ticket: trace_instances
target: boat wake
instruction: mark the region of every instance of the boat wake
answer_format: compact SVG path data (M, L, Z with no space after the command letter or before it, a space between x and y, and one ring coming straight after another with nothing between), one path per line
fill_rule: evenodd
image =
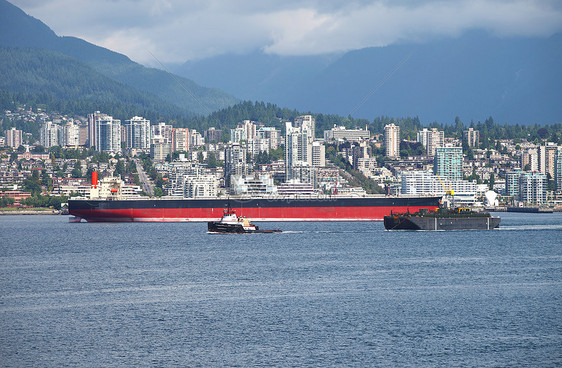
M538 224L536 225L527 225L505 226L501 226L496 230L507 231L528 230L562 230L562 224Z

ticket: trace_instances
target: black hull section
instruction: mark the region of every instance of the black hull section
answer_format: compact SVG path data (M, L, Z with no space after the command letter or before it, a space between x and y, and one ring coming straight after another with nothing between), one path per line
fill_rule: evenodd
M244 233L280 233L282 230L260 230L258 226L256 226L256 230L245 230L241 224L226 224L219 222L208 222L208 232L215 233L239 233L237 234Z
M208 222L208 230L209 232L220 233L247 233L256 232L252 230L245 230L242 225L243 224L226 224L219 222ZM256 227L256 230L258 230L258 227Z
M388 230L427 230L431 231L442 230L490 230L499 227L501 219L498 217L469 217L465 218L461 217L429 217L385 216L384 221L385 228Z

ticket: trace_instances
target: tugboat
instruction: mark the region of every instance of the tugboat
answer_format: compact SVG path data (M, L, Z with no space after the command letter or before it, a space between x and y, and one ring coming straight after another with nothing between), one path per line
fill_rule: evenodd
M414 213L392 213L384 218L384 225L387 230L490 230L499 227L501 219L498 217L493 217L487 212L477 212L473 211L469 208L456 208L450 209L444 208L440 208L435 211L421 210Z
M278 233L282 230L260 230L259 227L253 224L246 218L241 216L237 216L236 212L229 207L225 209L222 217L220 221L212 221L208 222L208 232L211 233Z

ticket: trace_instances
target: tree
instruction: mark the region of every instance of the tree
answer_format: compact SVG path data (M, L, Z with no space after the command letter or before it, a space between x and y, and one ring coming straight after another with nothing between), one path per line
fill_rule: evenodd
M215 168L219 166L219 163L217 159L216 160L216 156L215 152L210 152L208 153L207 166L209 168Z

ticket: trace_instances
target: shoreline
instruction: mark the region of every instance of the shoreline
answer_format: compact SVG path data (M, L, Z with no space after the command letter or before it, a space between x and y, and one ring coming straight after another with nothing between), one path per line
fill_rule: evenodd
M0 216L5 215L61 215L61 211L59 210L7 210L9 211L4 210L0 210Z

